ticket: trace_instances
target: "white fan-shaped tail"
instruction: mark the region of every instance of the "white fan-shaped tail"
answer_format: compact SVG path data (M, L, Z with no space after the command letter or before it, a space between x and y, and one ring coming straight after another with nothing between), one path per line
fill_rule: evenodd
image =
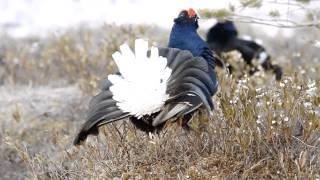
M126 44L120 46L121 53L117 52L112 55L117 65L121 75L109 75L108 78L113 84L110 88L110 90L113 94L113 99L117 101L117 105L122 111L127 112L139 118L144 115L151 114L160 110L169 96L166 92L167 83L172 71L167 65L167 59L163 57L159 56L158 48L152 46L150 57L147 56L148 46L148 42L139 38L135 42L135 53L133 53L127 44Z

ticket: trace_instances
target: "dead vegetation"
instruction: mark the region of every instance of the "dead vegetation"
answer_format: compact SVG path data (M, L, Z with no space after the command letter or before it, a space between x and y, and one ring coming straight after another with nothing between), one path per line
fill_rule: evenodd
M2 43L2 55L4 66L3 84L0 88L0 166L0 176L4 179L172 179L302 179L320 179L320 86L319 77L320 66L305 48L311 48L313 53L315 47L304 45L303 54L298 57L306 63L294 63L293 54L301 51L296 51L289 55L276 58L284 68L285 76L281 82L276 82L270 74L259 73L251 77L244 77L239 80L227 75L222 69L218 70L220 88L219 92L214 98L215 109L213 119L208 119L200 114L196 115L192 124L194 131L186 131L175 124L169 124L165 131L160 134L145 134L136 129L127 121L120 122L103 127L98 137L90 137L84 146L75 147L71 144L77 129L84 120L89 97L96 92L99 86L99 80L114 69L114 64L110 61L112 53L124 42L132 43L136 37L147 37L165 47L168 32L145 26L125 26L119 27L107 25L98 29L89 29L71 30L60 35L53 35L47 39L32 38L24 40L16 40L5 37ZM279 43L286 52L292 49Z

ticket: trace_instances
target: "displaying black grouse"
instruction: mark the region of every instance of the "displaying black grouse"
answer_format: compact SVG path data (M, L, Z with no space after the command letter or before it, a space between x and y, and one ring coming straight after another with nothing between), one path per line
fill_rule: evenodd
M198 24L195 22L197 18L193 10L189 9L181 12L175 21L170 38L170 44L168 48L154 47L148 48L148 42L141 39L135 41L135 53L125 44L120 47L120 52L113 53L113 58L118 67L120 73L111 75L105 80L101 92L92 99L89 105L89 110L87 120L81 128L74 141L75 146L79 144L87 138L90 134L97 135L99 127L106 124L127 118L138 128L147 132L154 131L162 128L168 119L182 118L185 125L188 122L195 111L202 109L206 111L210 115L213 109L212 97L216 92L218 86L214 69L214 59L205 42L197 35L196 31Z
M270 55L266 52L265 48L260 45L254 41L250 41L238 38L238 32L233 22L231 21L226 21L224 22L219 22L210 29L207 34L207 42L209 45L211 50L215 51L219 56L223 52L227 52L235 50L239 51L242 55L242 56L245 61L249 66L253 67L253 69L250 73L252 74L258 71L257 65L261 65L265 71L272 70L275 75L277 80L281 80L282 74L282 68L277 65L272 64ZM229 66L230 73L234 67ZM256 62L252 61L256 60Z

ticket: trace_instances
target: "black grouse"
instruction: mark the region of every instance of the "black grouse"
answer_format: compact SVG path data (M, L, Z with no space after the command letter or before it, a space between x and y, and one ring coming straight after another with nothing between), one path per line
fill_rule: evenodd
M77 145L86 139L89 134L97 135L99 127L103 125L127 118L138 128L147 132L152 132L156 130L160 130L166 122L170 119L182 118L185 125L189 121L193 113L200 109L205 110L210 116L213 108L212 96L216 93L218 85L214 68L214 59L205 42L199 40L196 31L198 24L195 23L197 18L193 10L189 8L189 11L183 10L174 21L174 26L170 38L170 43L169 47L154 47L148 48L148 42L141 39L136 40L134 53L126 44L120 46L120 52L113 53L113 58L118 67L119 73L110 75L105 79L100 93L92 98L89 104L89 110L87 120L82 126L75 139L73 144Z
M233 22L228 20L223 22L219 22L212 27L210 29L207 34L207 42L209 45L211 50L215 52L220 56L222 52L227 52L235 50L239 51L247 64L253 68L250 74L252 74L258 71L257 65L261 65L265 71L272 70L275 75L277 80L281 80L282 76L282 69L280 66L272 64L270 55L266 52L265 48L254 41L251 41L238 38L238 32ZM229 66L230 73L232 73L233 66ZM256 62L252 61L256 60Z

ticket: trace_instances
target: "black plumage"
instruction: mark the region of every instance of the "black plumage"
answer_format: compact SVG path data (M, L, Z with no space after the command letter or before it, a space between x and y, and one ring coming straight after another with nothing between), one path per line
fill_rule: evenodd
M209 29L207 36L207 42L209 45L210 49L217 53L219 55L224 52L227 52L235 50L239 51L242 55L243 58L248 65L252 67L252 71L250 71L250 75L254 73L259 70L253 62L254 59L262 58L262 53L266 53L266 56L263 61L258 65L261 65L265 71L269 71L269 70L273 71L276 76L276 80L280 80L282 76L282 69L279 65L274 65L271 60L271 56L267 53L265 48L259 44L254 41L245 40L238 37L238 32L233 22L231 21L226 21L224 22L219 22ZM234 67L229 66L230 73ZM221 64L217 64L221 66Z

